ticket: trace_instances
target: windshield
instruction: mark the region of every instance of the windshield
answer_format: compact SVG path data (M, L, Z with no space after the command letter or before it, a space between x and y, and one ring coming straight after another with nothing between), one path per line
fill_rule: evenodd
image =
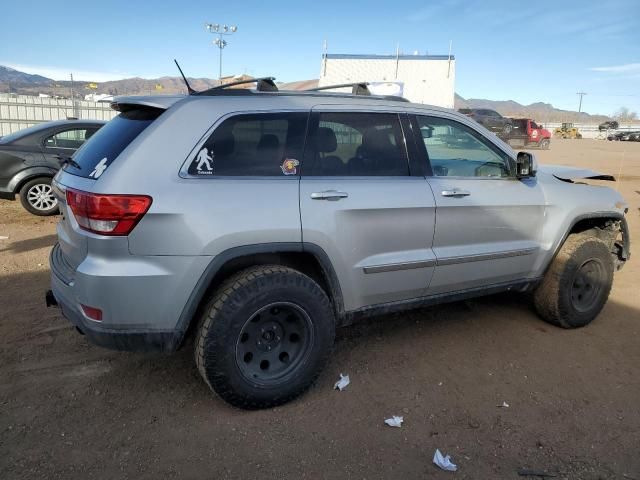
M161 114L164 110L152 108L141 108L123 112L110 121L90 138L76 153L73 157L74 162L65 163L64 170L71 174L88 178L98 178L103 171L110 165L135 138Z

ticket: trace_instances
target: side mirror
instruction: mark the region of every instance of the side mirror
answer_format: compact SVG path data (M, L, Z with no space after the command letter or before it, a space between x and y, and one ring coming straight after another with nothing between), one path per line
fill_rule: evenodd
M527 152L518 152L516 160L516 177L520 179L524 178L528 178L535 177L538 168L536 159L534 154Z

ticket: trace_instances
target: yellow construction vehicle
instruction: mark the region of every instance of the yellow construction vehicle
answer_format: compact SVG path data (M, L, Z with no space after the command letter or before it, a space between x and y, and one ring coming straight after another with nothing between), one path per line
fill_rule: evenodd
M554 138L573 139L582 139L582 134L578 130L572 123L562 123L562 126L555 129L554 132Z

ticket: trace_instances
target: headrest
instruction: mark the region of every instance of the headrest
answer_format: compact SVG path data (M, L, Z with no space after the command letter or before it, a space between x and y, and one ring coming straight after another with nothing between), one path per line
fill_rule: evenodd
M364 133L362 140L362 145L365 149L374 151L377 150L385 150L393 147L386 133L373 130L369 130Z
M277 136L273 134L264 134L260 139L257 146L257 150L276 150L279 146L279 140Z
M217 156L226 156L230 155L234 152L235 146L235 139L233 134L229 131L221 135L216 135L214 142L213 152Z
M334 132L331 128L325 127L319 127L317 131L316 138L316 147L317 151L323 153L327 153L334 152L337 148L337 140L336 136Z

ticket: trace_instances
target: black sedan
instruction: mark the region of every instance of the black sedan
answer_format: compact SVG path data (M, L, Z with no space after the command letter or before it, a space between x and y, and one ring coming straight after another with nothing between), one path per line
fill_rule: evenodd
M69 161L72 154L88 139L106 123L102 121L84 120L59 120L35 125L0 138L0 198L15 200L15 195L19 194L21 202L25 209L35 215L43 216L55 214L58 210L57 202L51 190L51 180L65 161Z

